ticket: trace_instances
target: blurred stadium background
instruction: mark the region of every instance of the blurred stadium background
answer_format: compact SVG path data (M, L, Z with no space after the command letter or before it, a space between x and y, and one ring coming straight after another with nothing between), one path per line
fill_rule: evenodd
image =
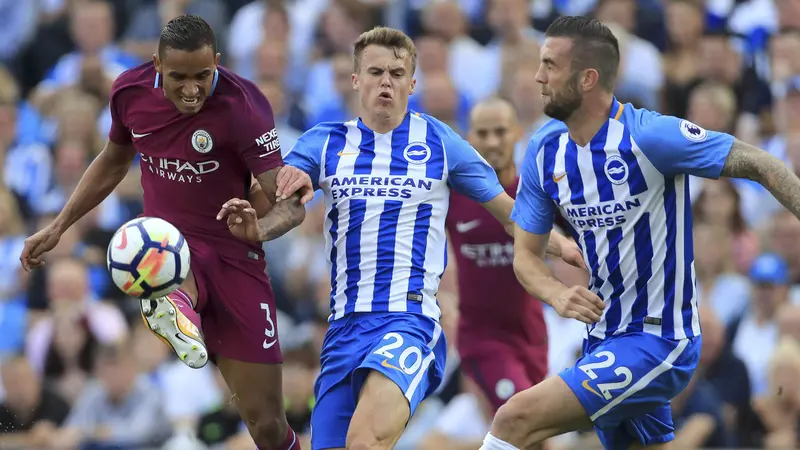
M618 97L636 105L687 118L708 129L730 132L800 168L800 0L53 0L0 0L0 378L0 448L254 448L215 369L188 370L141 324L137 305L109 283L104 260L105 247L116 227L141 212L138 163L108 201L66 233L44 268L28 275L18 268L23 239L57 214L90 161L103 146L109 125L108 98L111 81L124 70L150 58L163 23L183 12L199 14L211 23L217 33L224 64L257 83L273 104L284 153L312 124L322 121L353 118L354 96L350 88L351 44L360 33L379 23L406 30L418 44L417 90L410 107L434 115L465 135L471 104L494 93L511 100L526 131L516 154L520 161L528 138L544 121L535 78L540 43L546 26L560 14L594 15L614 28L623 52ZM695 251L704 337L701 367L689 388L674 401L678 448L797 448L800 425L800 223L753 182L693 180ZM286 359L284 379L287 412L293 429L307 433L320 345L326 329L328 286L322 225L323 205L316 199L303 226L267 245L268 265L280 306L279 331ZM477 449L490 423L468 383L462 382L457 352L450 354L446 384L419 411L397 448L404 450ZM580 348L581 326L548 312L551 374L572 363ZM450 342L454 343L458 296L450 269L440 295ZM591 433L575 433L551 441L551 449L597 447ZM566 282L585 282L580 274L553 261L553 268ZM504 299L487 299L501 308Z

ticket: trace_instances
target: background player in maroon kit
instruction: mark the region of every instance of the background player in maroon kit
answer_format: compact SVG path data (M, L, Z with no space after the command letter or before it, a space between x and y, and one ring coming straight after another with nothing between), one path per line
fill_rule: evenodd
M491 416L512 395L543 380L547 374L547 334L541 302L531 297L517 281L513 268L513 238L506 233L502 225L480 205L457 193L452 191L446 223L449 241L455 254L460 315L457 337L457 347L462 360L462 370L480 387L491 407ZM471 112L471 127L468 140L496 171L500 182L510 196L515 197L518 181L514 158L514 147L521 135L515 112L511 104L501 99L490 99L477 104ZM581 256L577 251L570 261L580 264Z
M110 103L113 122L107 146L88 169L63 211L53 223L26 241L21 260L26 269L43 265L42 254L54 247L65 230L102 201L124 177L136 153L140 153L144 196L144 215L163 218L176 226L184 235L191 249L191 273L179 290L159 300L141 300L144 321L191 367L202 367L210 356L214 358L259 449L300 449L293 431L289 428L283 410L280 345L277 340L274 297L265 269L264 255L261 246L233 237L225 220L217 220L216 214L228 199L249 195L253 173L258 181L256 204L266 197L269 210L259 222L260 240L275 239L303 221L306 214L299 195L314 196L307 175L283 166L271 105L254 84L220 67L214 33L206 22L195 16L180 16L164 26L154 60L121 74L113 85ZM283 188L283 201L278 201L276 179L280 170L284 186L293 175L308 186L298 193Z

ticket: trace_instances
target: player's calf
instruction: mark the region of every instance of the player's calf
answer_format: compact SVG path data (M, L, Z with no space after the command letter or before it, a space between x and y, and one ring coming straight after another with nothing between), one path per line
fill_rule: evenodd
M140 310L144 321L150 330L154 333L174 351L184 363L193 368L202 368L208 361L208 351L203 339L200 329L200 317L193 308L192 303L188 295L179 289L167 296L152 300L140 299Z
M347 433L347 442L346 449L351 450L375 450L392 449L401 436L410 417L410 407L403 393L395 382L375 370L370 370L363 387Z
M498 411L493 421L490 433L486 437L480 450L513 450L526 449L542 443L549 438L570 431L592 426L583 406L562 379L558 377L551 377L533 387L514 395Z

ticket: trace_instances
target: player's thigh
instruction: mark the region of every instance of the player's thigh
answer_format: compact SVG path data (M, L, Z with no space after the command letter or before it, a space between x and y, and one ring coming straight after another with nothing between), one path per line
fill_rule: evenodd
M591 427L591 423L584 408L570 388L560 377L550 377L538 384L514 395L497 411L492 426L492 433L500 437L504 438L522 448L529 448L544 441L548 438L568 432Z
M642 445L661 444L672 439L674 434L669 401L684 389L691 378L699 357L700 337L675 341L644 333L631 333L596 342L575 365L559 374L581 402L608 448L625 448L634 443Z
M233 260L223 256L218 256L216 263L210 270L206 269L205 279L208 286L208 301L201 311L201 315L206 342L210 355L236 361L266 364L278 364L283 361L278 336L278 320L274 294L262 262L247 259Z
M403 393L395 382L379 372L370 369L362 386L356 409L351 420L347 435L347 447L353 450L368 448L373 449L392 449L401 436L410 418L410 405Z
M529 377L525 363L510 349L506 351L498 351L466 356L462 358L461 365L464 374L472 380L480 389L485 397L490 402L493 413L515 394L529 388L535 384Z
M358 401L348 432L348 444L356 448L360 445L378 446L375 448L391 448L400 436L408 421L422 401L435 391L441 382L446 361L447 343L439 324L431 319L411 314L391 314L374 317L374 322L365 328L372 331L368 340L371 344L360 365L353 374L352 387Z

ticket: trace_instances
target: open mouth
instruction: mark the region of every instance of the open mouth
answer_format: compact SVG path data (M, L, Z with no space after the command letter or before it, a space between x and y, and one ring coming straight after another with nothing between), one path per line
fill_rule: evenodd
M199 97L191 98L181 97L181 102L185 105L191 107L196 106L200 103L200 99Z
M389 100L393 99L392 98L391 94L387 92L382 92L379 94L379 98Z

